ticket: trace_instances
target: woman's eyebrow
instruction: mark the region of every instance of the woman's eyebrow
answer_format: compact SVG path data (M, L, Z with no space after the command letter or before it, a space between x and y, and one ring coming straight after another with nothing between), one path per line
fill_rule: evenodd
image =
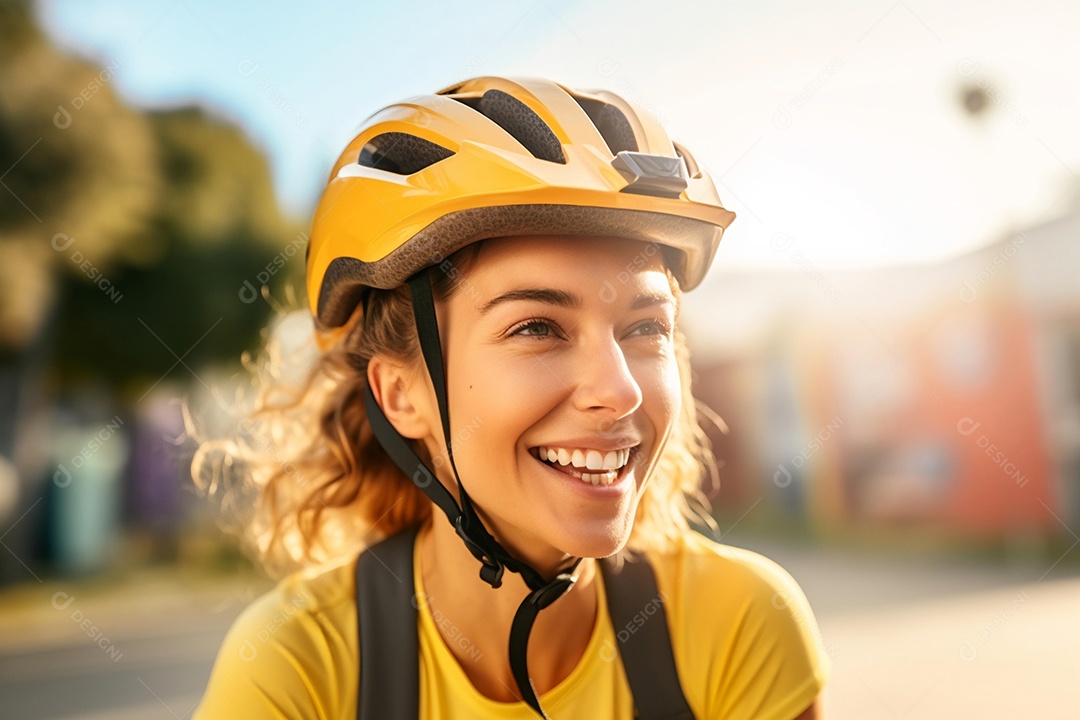
M479 310L482 316L500 304L516 301L536 301L571 309L581 308L581 300L578 295L565 291L549 288L522 288L506 292L486 302ZM677 306L676 300L671 294L659 292L636 295L630 306L631 310L665 304Z
M572 309L580 308L581 300L579 296L565 291L548 288L522 288L506 292L490 300L480 308L480 314L484 315L496 306L507 302L520 301L536 301Z
M666 304L677 306L675 298L670 293L656 292L657 293L640 294L635 297L630 306L631 311L643 308Z

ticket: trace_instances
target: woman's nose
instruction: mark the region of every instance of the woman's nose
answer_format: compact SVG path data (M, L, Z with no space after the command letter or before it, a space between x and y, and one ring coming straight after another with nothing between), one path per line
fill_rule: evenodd
M611 337L605 341L584 344L572 370L576 380L574 387L574 397L579 409L614 411L615 417L622 417L636 410L642 402L641 388L630 369L623 350L615 338Z

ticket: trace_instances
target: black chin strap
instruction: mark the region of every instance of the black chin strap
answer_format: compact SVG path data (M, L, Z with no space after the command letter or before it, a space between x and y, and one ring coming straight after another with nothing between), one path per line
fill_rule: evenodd
M447 440L447 455L457 481L461 504L459 508L453 497L388 420L368 387L364 392L367 416L375 437L401 470L443 511L470 552L482 565L479 576L493 588L501 587L504 568L520 574L531 591L516 612L511 628L509 648L511 669L523 699L543 719L549 718L540 705L527 668L528 639L538 613L571 589L578 578L574 572L583 558L578 558L549 582L534 568L510 555L487 530L478 516L457 472L453 456L444 364L433 299L426 271L421 271L409 279L419 342L437 397L444 436Z

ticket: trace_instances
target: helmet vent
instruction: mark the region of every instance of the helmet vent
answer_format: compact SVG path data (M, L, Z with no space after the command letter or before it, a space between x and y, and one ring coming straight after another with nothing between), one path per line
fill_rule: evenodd
M410 175L453 155L453 151L418 136L400 132L387 132L374 137L365 144L359 155L358 165L383 170L402 175Z
M613 156L622 151L638 152L639 148L631 124L622 111L614 105L590 98L570 94L589 117L607 145Z
M543 119L527 105L506 92L496 89L489 89L478 100L458 99L478 111L497 124L526 148L534 157L545 160L562 164L566 162L559 139Z
M672 143L677 155L682 158L686 164L689 175L693 178L701 178L701 172L695 160L688 150L683 146L676 142L672 141Z

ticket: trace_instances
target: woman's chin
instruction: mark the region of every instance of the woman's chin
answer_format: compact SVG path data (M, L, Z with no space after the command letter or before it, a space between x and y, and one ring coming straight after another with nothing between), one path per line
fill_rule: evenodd
M561 532L551 532L534 536L527 546L531 546L529 552L521 552L504 542L504 546L515 556L526 562L546 576L551 576L568 567L569 563L566 558L604 558L619 552L626 544L629 538L629 527L624 533L621 528L609 527L603 529L599 528L588 532L578 529ZM538 547L545 547L545 551L537 552Z
M633 525L634 507L620 510L615 516L575 516L564 512L544 516L552 518L547 525L527 529L520 526L505 533L513 525L497 523L495 535L510 553L547 574L563 568L567 565L565 557L602 558L611 556L622 550L629 540ZM483 519L488 528L492 527L486 515ZM536 516L544 514L537 511Z
M574 557L603 558L613 555L621 550L626 544L630 535L630 528L607 526L609 527L590 531L583 531L571 532L556 545L568 555Z

